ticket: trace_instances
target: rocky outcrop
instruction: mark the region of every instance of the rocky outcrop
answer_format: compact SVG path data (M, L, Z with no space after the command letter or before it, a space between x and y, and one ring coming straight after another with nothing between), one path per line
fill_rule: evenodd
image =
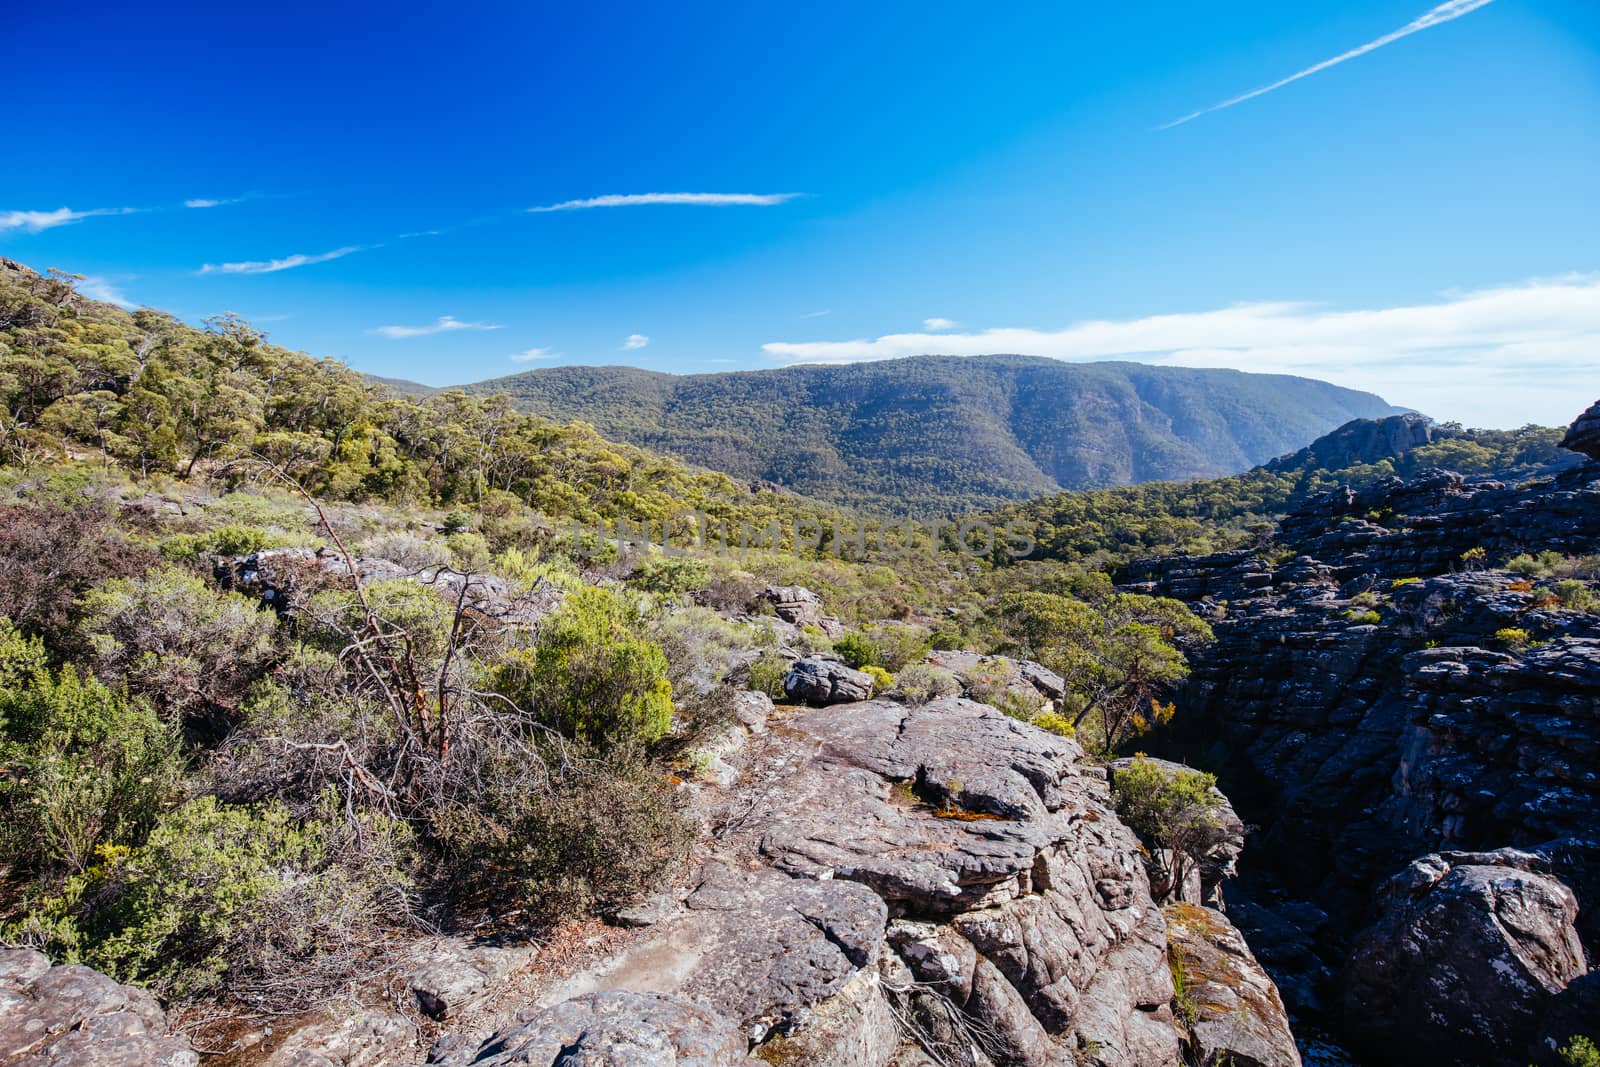
M838 636L844 632L843 626L833 617L827 614L821 596L811 590L801 586L777 586L767 588L757 595L757 600L769 606L776 617L797 627L811 626L820 630L827 636Z
M784 690L788 699L794 702L820 706L866 700L872 695L873 681L870 675L851 668L836 658L817 655L804 657L792 664L783 681Z
M406 974L406 980L419 1009L433 1019L444 1020L461 1013L462 1009L475 1002L507 975L530 961L535 950L527 944L500 944L493 941L474 942L460 937L440 937L415 946Z
M1571 425L1560 444L1562 448L1581 453L1593 459L1600 460L1600 401L1597 401Z
M926 655L925 662L949 671L966 680L978 677L992 678L1001 682L1011 691L1050 700L1059 700L1065 695L1065 681L1055 672L1035 662L1009 657L986 655L970 651L936 650Z
M282 614L291 611L318 589L351 587L351 564L363 583L399 580L411 581L434 588L449 602L462 604L473 618L494 624L529 629L560 605L565 596L559 588L541 579L528 591L519 590L510 582L492 574L467 574L442 565L412 568L381 558L346 556L330 548L285 548L262 550L245 557L219 558L214 562L214 575L221 586L258 598Z
M1301 1060L1278 989L1251 952L1242 935L1224 916L1213 910L1180 903L1163 908L1168 928L1168 956L1176 979L1182 978L1175 1002L1188 1032L1189 1061L1208 1067L1299 1067Z
M167 1016L149 992L120 984L103 974L79 965L52 966L45 955L24 949L0 949L0 1063L9 1067L193 1067L200 1061L187 1039L167 1034Z
M754 1042L762 1059L805 1067L920 1067L938 1063L996 1067L1164 1067L1177 1062L1189 1032L1173 1012L1167 923L1152 900L1136 837L1115 818L1103 773L1082 764L1078 745L969 700L948 697L914 708L881 699L777 713L768 728L725 757L739 772L733 788L700 791L695 808L706 828L702 863L686 892L659 900L648 923L606 961L547 990L540 1002L580 1005L537 1018L440 1063L501 1063L492 1054L573 1040L569 1012L588 1019L595 996L651 994L707 1013L741 1041ZM625 1034L620 1022L603 1027L616 1040L665 1041L654 1022ZM1240 1018L1275 1001L1265 994L1229 1005ZM1196 945L1229 926L1220 918L1186 937ZM1259 1028L1275 1035L1284 1026L1280 1009ZM1204 952L1237 953L1226 937Z
M1576 931L1577 901L1568 887L1536 869L1546 865L1540 856L1503 849L1497 852L1432 854L1412 863L1385 887L1380 921L1359 938L1349 966L1345 998L1348 1033L1383 1058L1466 1065L1515 1060L1524 1054L1550 998L1586 971L1586 959Z

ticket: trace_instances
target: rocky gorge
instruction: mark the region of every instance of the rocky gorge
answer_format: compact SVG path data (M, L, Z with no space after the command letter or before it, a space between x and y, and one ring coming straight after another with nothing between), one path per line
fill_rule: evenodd
M1165 747L1214 770L1252 830L1228 911L1280 985L1298 1021L1340 1032L1365 1062L1525 1063L1545 1056L1600 1017L1590 968L1600 950L1600 616L1557 598L1555 580L1504 567L1543 552L1575 558L1600 552L1600 442L1594 434L1599 404L1576 422L1562 444L1581 455L1519 481L1469 480L1443 470L1324 494L1285 518L1258 549L1136 562L1118 576L1129 588L1181 598L1209 615L1217 641L1197 658Z

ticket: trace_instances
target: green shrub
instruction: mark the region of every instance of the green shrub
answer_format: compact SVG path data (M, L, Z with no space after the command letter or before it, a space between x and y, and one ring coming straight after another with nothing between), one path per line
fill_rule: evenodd
M1390 584L1390 590L1397 590L1406 586L1419 583L1423 580L1419 577L1404 577L1393 580Z
M706 587L709 574L709 564L705 560L684 556L651 555L636 566L628 578L629 583L642 591L669 596L677 596Z
M1567 1067L1600 1067L1600 1047L1590 1038L1580 1035L1572 1037L1558 1052L1562 1062Z
M1171 773L1162 765L1139 756L1114 773L1111 782L1116 810L1121 819L1153 848L1171 852L1170 889L1183 886L1188 867L1227 836L1219 820L1222 801L1213 775L1184 768Z
M569 595L560 609L545 621L535 648L512 651L496 670L498 689L568 737L607 750L623 743L656 741L669 729L673 707L669 665L660 647L637 634L638 619L632 607L613 592L587 586Z
M784 688L784 680L791 666L790 660L776 653L766 653L749 666L747 684L749 689L763 693L777 701L785 700L787 695Z
M25 684L0 689L0 806L5 816L0 843L8 862L27 870L61 867L78 872L88 865L97 846L137 844L169 801L180 793L182 764L179 737L173 721L162 721L148 703L111 689L67 665L56 674L40 667Z
M1003 665L995 668L979 668L965 675L967 694L971 699L994 707L1010 717L1031 723L1045 705L1044 698L1029 688L1017 684L1007 667Z
M1571 610L1591 612L1600 611L1600 596L1584 581L1577 579L1564 579L1555 583L1552 589L1553 594L1562 606Z
M1505 565L1506 570L1528 578L1539 578L1551 576L1566 560L1560 553L1549 550L1533 555L1524 553L1511 558Z
M956 695L961 691L961 684L952 672L927 664L911 664L900 671L896 678L895 693L905 702L915 706L925 704L933 700Z
M300 972L338 964L345 980L353 974L363 947L376 941L384 920L404 917L410 885L401 868L406 834L393 824L369 816L355 835L325 820L296 818L283 806L234 807L207 797L189 802L163 818L140 847L100 846L98 863L72 878L4 932L4 938L37 946L58 960L86 963L122 981L148 985L163 996L191 997L223 988L288 1000L312 986Z
M1343 612L1343 617L1355 625L1379 625L1382 620L1381 615L1376 610L1358 610L1353 608Z
M197 576L168 566L155 569L140 577L108 581L83 597L79 636L93 652L96 671L104 680L124 679L133 693L150 697L161 709L188 713L212 704L230 708L270 659L277 616L240 594L216 592Z
M877 652L876 664L896 673L908 665L922 659L930 649L932 636L927 628L912 624L879 624L868 627L864 632L870 639Z
M857 631L851 631L834 640L832 644L833 651L849 666L856 669L881 665L881 653L875 641L867 634Z

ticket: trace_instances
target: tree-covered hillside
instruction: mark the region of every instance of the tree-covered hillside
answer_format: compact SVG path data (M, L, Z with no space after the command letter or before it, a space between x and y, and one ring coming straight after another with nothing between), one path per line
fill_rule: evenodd
M25 470L68 458L124 468L142 476L203 474L246 456L271 463L323 498L428 507L473 504L507 493L548 521L592 523L621 518L634 522L672 520L680 527L697 511L731 524L838 522L839 511L787 494L740 484L725 474L689 468L682 462L604 440L587 426L561 424L513 410L504 398L447 393L401 397L334 360L319 360L275 346L241 319L223 315L197 330L150 308L130 311L80 296L66 276L41 275L20 264L0 258L0 463Z
M583 419L605 436L664 451L741 478L771 481L819 498L883 512L946 514L1073 490L1233 474L1297 448L1351 419L1386 416L1397 410L1375 396L1304 378L1121 363L1071 364L1044 358L999 355L978 357L923 357L839 366L802 366L754 372L677 376L627 367L563 367L543 369L463 387L474 395L508 394L519 409L558 419Z

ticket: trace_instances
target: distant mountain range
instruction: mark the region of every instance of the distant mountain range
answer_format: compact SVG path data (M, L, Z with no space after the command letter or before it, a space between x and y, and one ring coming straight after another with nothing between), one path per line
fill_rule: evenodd
M811 496L875 512L958 513L1057 492L1234 474L1292 451L1354 418L1378 418L1402 411L1374 395L1300 377L1122 363L1071 364L1040 357L997 355L973 357L925 356L878 362L680 376L625 366L546 368L458 387L475 394L507 393L518 408L553 419L588 421L604 436L668 453L742 479L772 482ZM432 392L413 383L380 379L398 392Z

